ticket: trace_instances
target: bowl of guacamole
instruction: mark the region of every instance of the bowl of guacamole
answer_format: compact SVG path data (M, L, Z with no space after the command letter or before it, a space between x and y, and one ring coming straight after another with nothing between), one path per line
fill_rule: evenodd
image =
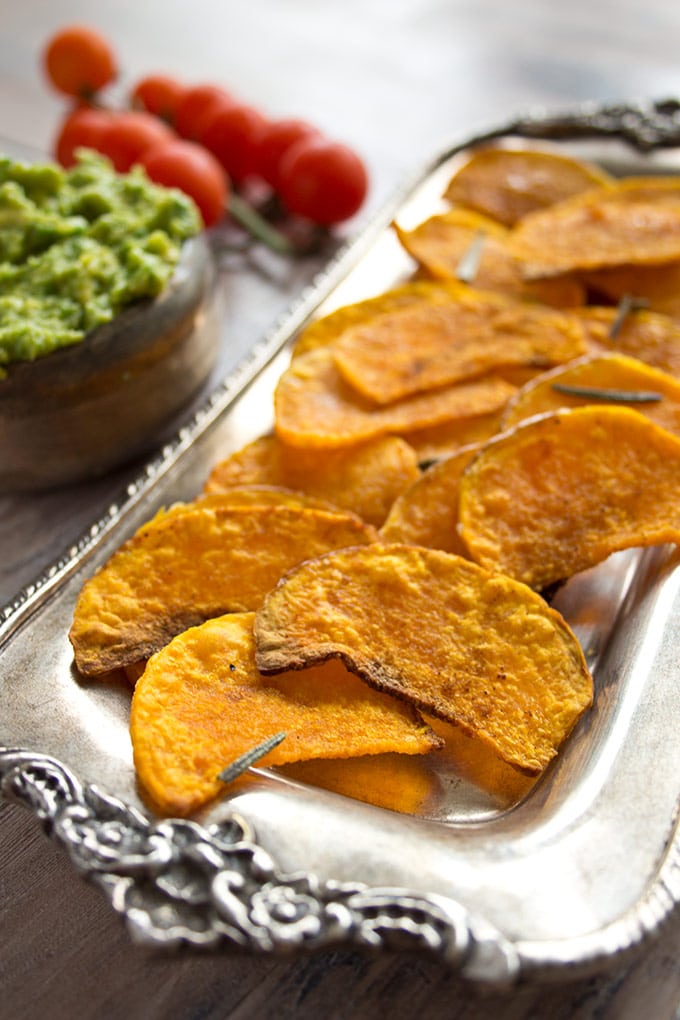
M119 175L103 157L84 151L77 165L67 170L53 164L25 164L0 156L0 489L6 491L45 488L100 475L152 449L164 427L196 395L214 366L218 352L214 265L196 205L179 191L154 185L139 167Z

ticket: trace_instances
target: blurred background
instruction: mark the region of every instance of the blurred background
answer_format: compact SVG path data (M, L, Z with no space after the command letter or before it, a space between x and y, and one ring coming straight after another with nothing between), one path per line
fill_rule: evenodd
M142 75L162 70L189 81L214 81L272 117L295 116L309 119L332 136L350 144L364 156L371 170L372 190L361 215L369 215L401 177L460 134L500 121L533 106L559 107L589 100L662 97L680 92L677 43L680 32L680 6L673 0L573 0L559 5L552 0L341 0L247 0L114 0L2 0L0 26L0 133L25 144L48 147L65 103L48 87L37 66L42 43L58 26L81 21L107 33L118 54L121 73L117 93Z

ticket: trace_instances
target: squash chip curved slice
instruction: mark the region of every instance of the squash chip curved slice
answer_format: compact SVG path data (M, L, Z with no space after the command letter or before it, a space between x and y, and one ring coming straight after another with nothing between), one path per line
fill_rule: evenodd
M630 407L669 431L680 435L680 379L625 355L612 353L587 357L544 373L521 388L509 402L503 415L501 425L503 430L510 429L527 418L565 408L601 403L612 403Z
M380 532L381 539L387 542L412 544L441 550L469 558L469 554L457 531L458 517L458 488L463 471L482 444L474 444L464 448L426 469L418 480L396 499Z
M510 765L528 774L537 774L546 766L592 699L592 681L578 642L560 615L527 587L448 553L413 546L376 544L369 549L344 549L306 562L290 572L267 598L255 617L256 663L263 674L307 667L337 657L368 684L411 702L423 711L453 723L476 735Z
M304 493L311 499L322 499L337 507L353 511L368 523L379 526L383 523L393 502L419 475L416 453L406 441L398 437L386 436L342 450L307 450L289 447L274 436L264 436L249 444L216 465L205 484L205 493L226 493L236 486L246 484L282 486Z
M137 775L145 791L164 813L189 815L227 789L217 777L227 766L271 736L284 731L284 740L257 763L259 767L320 758L339 758L395 752L420 755L441 745L441 741L413 708L368 688L337 662L321 665L307 672L266 679L257 672L254 653L253 614L245 613L216 618L182 633L151 658L135 688L131 709L130 729Z
M459 531L473 559L487 568L501 571L539 590L601 562L612 553L626 548L680 542L680 439L628 407L609 406L589 406L550 413L527 421L486 444L464 471L460 482Z
M456 453L464 447L485 441L498 433L503 409L457 422L448 423L407 433L408 443L415 451L421 465L437 461Z
M407 308L384 314L344 332L331 348L336 366L345 380L366 399L385 405L422 392L461 382L512 366L544 368L563 363L586 353L585 339L579 322L557 311L526 303L506 301L498 296L471 292L468 296L445 304Z
M617 309L593 306L575 310L571 314L575 315L583 325L589 349L593 352L617 351L676 376L680 376L680 324L664 314L643 310L632 310L621 320Z
M404 284L389 289L375 296L342 306L312 322L299 333L295 341L292 354L293 358L334 341L349 327L368 320L379 314L399 308L422 303L437 303L448 300L459 291L461 284L453 282L444 282L428 280L410 280Z
M475 288L523 300L534 301L556 307L568 307L582 305L585 301L584 285L574 277L567 276L544 280L525 280L520 266L509 250L509 232L488 217L463 209L454 209L445 213L432 216L415 227L408 230L395 223L394 228L401 245L429 275L441 281L465 280ZM477 251L469 276L461 276L463 266L472 251Z
M331 348L319 348L297 358L281 377L275 391L275 429L280 439L292 446L318 449L347 447L389 434L401 435L408 441L408 432L436 425L469 419L503 408L516 388L497 377L487 377L417 395L385 407L379 407L357 394L342 378L335 365Z
M128 539L83 587L78 598L69 635L80 674L93 677L146 659L184 629L226 612L254 610L284 572L303 559L337 547L374 541L377 533L353 514L304 507L274 506L262 507L199 505L187 504L151 521Z
M513 149L489 147L477 150L471 157L452 177L443 195L448 201L475 209L508 226L512 226L525 215L596 187L606 187L613 183L613 178L595 165L547 150L529 149Z
M673 202L635 201L621 201L611 197L608 188L599 195L586 194L528 215L514 229L508 242L510 253L522 263L522 274L527 279L548 277L566 273L627 265L660 265L680 259L680 191L675 193Z

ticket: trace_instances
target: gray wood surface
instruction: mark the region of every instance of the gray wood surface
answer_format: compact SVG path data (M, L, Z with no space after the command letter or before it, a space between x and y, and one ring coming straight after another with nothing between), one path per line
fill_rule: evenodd
M62 105L43 83L37 65L41 43L54 28L70 22L87 22L107 31L119 51L123 83L151 70L169 70L188 81L216 80L272 115L302 115L363 152L372 172L372 196L352 230L384 202L403 176L446 143L533 105L566 106L585 99L648 98L680 94L680 7L675 0L575 0L559 5L550 0L340 0L316 4L309 0L251 0L246 5L217 0L118 0L0 1L0 136L31 146L48 148ZM26 811L0 804L0 1019L11 1020L48 1016L57 1020L191 1018L327 1017L454 1018L625 1020L673 1018L680 1003L680 917L632 962L586 981L482 997L430 959L331 953L294 961L216 956L155 957L136 948L97 891L80 879ZM94 484L40 496L0 498L0 603L7 602L104 510L126 479L124 472ZM294 268L237 266L225 276L225 365L237 358L275 319L315 271L315 262Z

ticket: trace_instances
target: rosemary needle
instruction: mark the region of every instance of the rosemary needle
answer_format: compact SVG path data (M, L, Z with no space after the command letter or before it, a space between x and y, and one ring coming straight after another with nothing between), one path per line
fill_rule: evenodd
M629 294L624 294L617 307L617 312L609 331L609 338L613 340L617 337L627 317L632 311L648 307L649 303L646 299L637 298Z
M563 394L586 399L608 402L635 403L650 403L662 400L662 394L655 391L628 391L575 386L565 384L553 383L552 389Z
M242 754L225 768L217 777L221 782L228 783L237 778L269 752L281 743L286 736L284 731L267 738L259 744Z

